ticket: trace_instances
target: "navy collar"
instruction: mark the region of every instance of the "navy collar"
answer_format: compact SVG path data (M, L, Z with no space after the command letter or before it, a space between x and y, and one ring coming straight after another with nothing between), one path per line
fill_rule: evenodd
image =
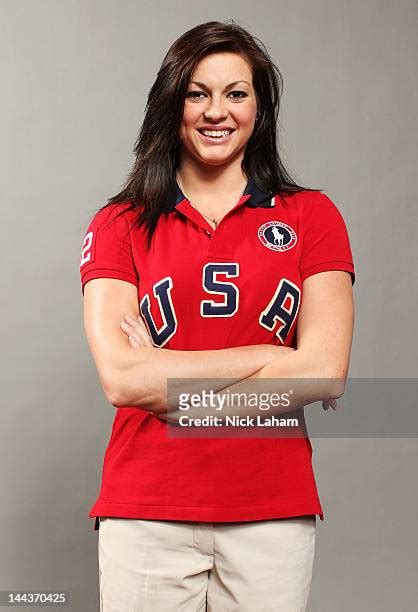
M273 192L263 191L257 187L257 186L251 177L247 183L243 196L249 194L251 197L243 204L255 208L269 208L274 206ZM174 211L177 205L185 199L187 199L176 180L175 204L170 208L170 212Z

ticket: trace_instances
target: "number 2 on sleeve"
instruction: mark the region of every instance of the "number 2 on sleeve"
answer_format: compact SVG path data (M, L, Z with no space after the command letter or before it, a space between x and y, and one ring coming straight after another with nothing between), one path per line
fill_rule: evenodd
M80 265L80 267L84 265L86 263L91 260L92 253L91 250L92 245L93 241L93 232L91 231L86 234L83 242L81 258Z

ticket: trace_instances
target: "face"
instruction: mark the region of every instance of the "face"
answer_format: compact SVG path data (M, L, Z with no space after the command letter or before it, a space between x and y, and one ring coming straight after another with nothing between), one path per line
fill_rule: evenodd
M185 100L183 118L179 133L182 159L190 155L201 164L212 165L222 165L236 158L242 159L246 145L253 131L256 117L257 107L256 95L252 83L252 74L251 67L243 57L235 53L223 52L208 55L199 62L189 82ZM214 131L218 134L210 133Z

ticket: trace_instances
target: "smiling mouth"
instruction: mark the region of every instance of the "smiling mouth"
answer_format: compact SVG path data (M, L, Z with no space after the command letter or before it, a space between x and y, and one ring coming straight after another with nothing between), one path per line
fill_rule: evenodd
M235 129L227 130L213 130L197 129L202 138L207 142L223 142L229 138L236 130Z

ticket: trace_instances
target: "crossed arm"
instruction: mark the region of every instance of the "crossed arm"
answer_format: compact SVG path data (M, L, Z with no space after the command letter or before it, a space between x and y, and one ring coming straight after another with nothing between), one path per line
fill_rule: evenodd
M263 390L278 393L288 390L289 384L285 379L294 379L291 411L319 400L335 408L335 399L343 395L349 364L354 318L354 309L350 274L342 271L330 271L313 275L304 281L297 331L297 350L267 344L206 351L177 351L154 347L139 314L136 286L118 279L93 279L84 286L84 319L86 335L106 397L113 406L134 406L149 411L161 418L176 422L180 413L172 397L167 398L167 379L196 379L196 392L202 389L200 378L218 379L218 384L210 387L218 393L227 388L231 391L248 391L252 381L263 381ZM238 410L244 415L254 414L244 406ZM276 407L271 413L290 412ZM231 385L231 378L240 381ZM132 317L131 321L124 316L128 314Z

